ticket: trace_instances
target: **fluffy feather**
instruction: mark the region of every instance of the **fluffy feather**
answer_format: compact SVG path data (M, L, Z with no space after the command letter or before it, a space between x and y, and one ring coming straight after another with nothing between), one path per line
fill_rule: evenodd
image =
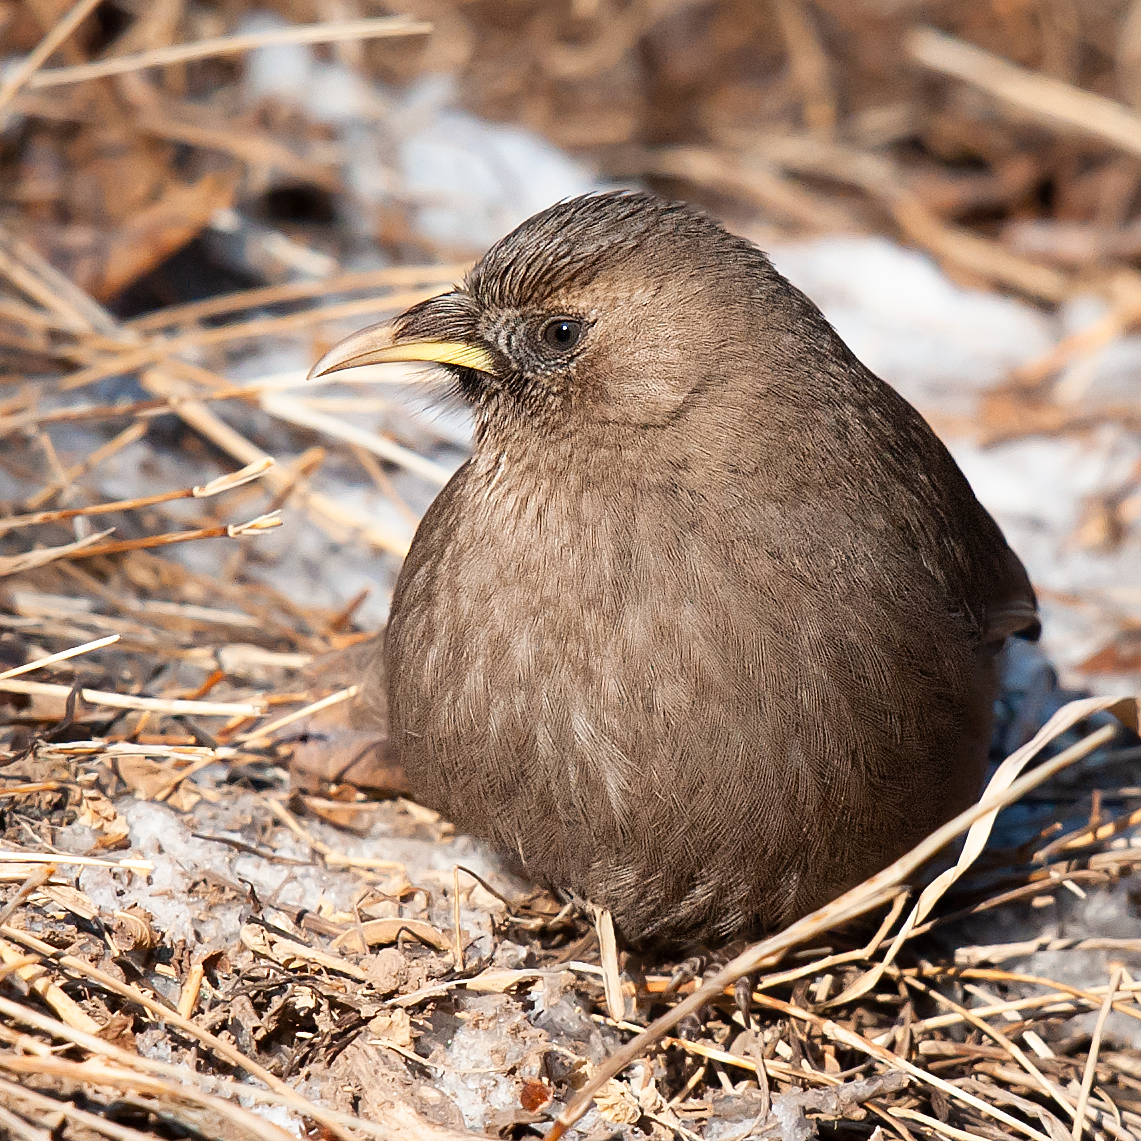
M1035 598L1023 569L948 453L915 410L853 357L814 305L778 274L762 253L696 212L640 193L575 198L535 216L490 251L457 292L416 307L397 322L400 337L465 338L494 352L496 375L453 370L477 413L477 448L423 518L395 591L386 646L392 742L419 797L468 831L488 838L529 876L609 908L632 944L705 944L785 924L881 867L978 795L991 727L997 655L1008 634L1037 631ZM554 315L581 322L581 342L563 356L545 349L540 329Z

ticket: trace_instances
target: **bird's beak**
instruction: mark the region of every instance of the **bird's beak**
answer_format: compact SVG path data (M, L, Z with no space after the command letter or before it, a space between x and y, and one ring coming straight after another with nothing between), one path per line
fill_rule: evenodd
M401 336L393 324L383 323L366 328L345 338L322 356L309 373L311 379L358 366L394 362L430 362L467 368L494 375L496 369L492 355L486 348L468 343Z

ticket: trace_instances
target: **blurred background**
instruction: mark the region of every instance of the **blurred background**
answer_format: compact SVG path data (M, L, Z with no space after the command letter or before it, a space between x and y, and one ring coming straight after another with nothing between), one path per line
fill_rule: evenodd
M759 244L821 307L858 355L913 402L945 440L1028 567L1043 604L1045 652L1067 688L1136 693L1141 682L1141 0L412 0L397 7L360 0L0 0L0 828L4 915L177 1005L291 1082L402 1137L440 1138L436 1125L527 1135L618 1042L584 923L502 874L474 843L416 804L375 795L405 791L379 728L354 721L367 641L384 625L391 588L421 512L468 453L470 421L428 370L393 364L308 384L308 367L341 336L449 287L488 245L537 209L595 187L640 186L698 204ZM1023 802L970 889L948 898L942 948L923 945L959 1002L980 1002L1075 1099L1080 1076L1107 1088L1094 1136L1141 1137L1141 1065L1137 1051L1137 975L1138 751L1133 739ZM764 1041L729 1037L739 1010L706 1010L702 1045L672 1042L668 1066L612 1086L590 1136L741 1138L764 1116L728 1051L761 1049L777 1095L796 1094L810 1057L825 1085L862 1072L866 1059L766 1010ZM1040 1116L1060 1095L996 1047L952 1041L946 1012L917 1022L904 984L889 972L844 1023L970 1088L1064 1138L1071 1124ZM5 925L5 988L34 986L62 1020L164 1059L231 1074L234 1056L157 1027L123 986L53 985ZM883 1122L903 1139L1010 1135L951 1090L899 1093ZM1031 654L1009 678L998 751L1018 746L1064 698L1048 665ZM788 974L779 993L818 1010L864 968L824 959ZM502 977L464 999L427 985L485 967ZM1119 986L1133 990L1108 1023L1127 1053L1092 1046ZM85 1073L45 1043L37 1063L81 1088ZM148 1110L156 1135L168 1136L180 1078ZM104 857L128 846L153 865L142 878ZM460 879L460 862L499 885L504 898ZM30 850L62 868L13 864Z
M700 204L770 251L778 266L817 301L863 359L916 403L946 440L1028 564L1047 611L1046 646L1068 678L1101 687L1128 685L1141 671L1141 337L1141 28L1141 4L1115 0L565 0L420 0L395 8L346 0L255 4L162 0L0 0L0 359L7 382L0 394L0 497L14 509L72 507L200 480L267 451L279 461L268 497L285 509L287 529L221 555L218 545L180 546L170 557L235 582L248 574L338 612L364 592L351 617L373 629L383 620L393 571L418 515L466 448L465 417L399 369L377 372L374 383L300 389L301 372L335 338L450 283L473 257L525 216L561 197L603 185L641 185ZM171 506L144 520L137 513L113 519L118 539L162 531L168 516L205 526L219 521ZM195 415L170 411L172 395L199 399Z

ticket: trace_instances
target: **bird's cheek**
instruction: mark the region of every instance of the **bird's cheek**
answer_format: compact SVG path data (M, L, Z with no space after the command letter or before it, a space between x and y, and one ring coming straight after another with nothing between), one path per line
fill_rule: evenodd
M608 379L598 407L601 418L614 422L649 425L668 421L676 412L692 388L692 381L684 376L648 367L644 369L632 368L627 361L624 368L614 371Z

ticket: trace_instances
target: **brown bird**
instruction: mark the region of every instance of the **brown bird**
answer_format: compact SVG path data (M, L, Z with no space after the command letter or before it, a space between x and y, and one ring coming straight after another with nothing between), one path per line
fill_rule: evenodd
M491 248L459 287L344 341L317 363L314 375L386 360L438 362L475 413L475 450L432 504L420 525L395 589L385 644L391 740L418 798L511 857L528 877L609 909L629 944L707 945L786 924L878 870L978 796L991 732L998 655L1008 635L1037 636L1036 600L1023 567L923 417L855 358L812 302L785 280L758 249L687 206L625 191L574 198L537 214Z

